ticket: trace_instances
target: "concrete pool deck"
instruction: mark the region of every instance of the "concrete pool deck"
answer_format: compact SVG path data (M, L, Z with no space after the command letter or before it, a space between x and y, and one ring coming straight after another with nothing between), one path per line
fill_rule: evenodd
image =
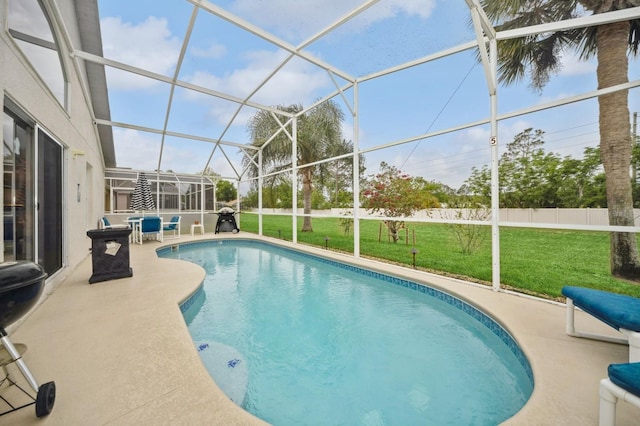
M199 266L175 260L157 258L155 250L162 246L215 238L253 238L251 234L206 235L131 246L132 277L88 285L91 274L91 258L87 257L47 298L14 329L9 329L11 341L29 346L23 358L39 384L54 380L58 391L52 413L41 419L36 418L33 406L0 417L0 425L257 425L264 423L233 404L214 383L201 363L177 304L190 295L204 279L204 272ZM327 250L296 246L296 248L418 281L425 281L471 302L498 320L515 337L530 360L535 378L534 392L526 406L505 425L596 425L598 421L598 385L609 364L628 362L628 347L621 345L569 337L565 333L565 306L560 304L498 292L460 281L363 259L356 260ZM582 312L576 312L577 327L614 335L615 331ZM640 411L623 402L618 402L618 425L638 425ZM12 375L20 384L25 382L14 366L10 366ZM6 383L0 391L5 396Z

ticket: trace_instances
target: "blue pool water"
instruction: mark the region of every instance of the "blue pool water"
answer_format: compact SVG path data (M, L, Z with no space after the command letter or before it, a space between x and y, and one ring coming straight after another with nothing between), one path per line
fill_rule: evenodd
M212 377L234 402L253 414L275 425L495 425L514 415L527 401L533 390L533 379L528 362L509 334L478 310L445 293L407 281L263 243L237 240L190 243L157 251L159 256L186 260L203 266L208 271L202 289L183 304L182 309L199 354Z

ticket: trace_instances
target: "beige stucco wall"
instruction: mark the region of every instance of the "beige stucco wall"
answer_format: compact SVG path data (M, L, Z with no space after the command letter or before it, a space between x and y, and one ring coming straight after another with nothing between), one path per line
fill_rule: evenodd
M63 230L65 237L66 256L64 261L67 267L47 284L48 289L58 283L88 255L91 242L86 235L86 229L95 228L98 219L104 210L104 164L96 130L91 117L89 101L85 96L80 85L80 77L69 53L71 49L67 44L68 39L75 46L81 47L76 26L74 7L72 0L57 0L56 5L65 22L65 27L71 29L66 35L58 33L58 41L63 52L63 61L68 83L68 109L61 106L12 40L4 25L0 34L0 89L3 95L0 99L4 108L5 98L9 98L32 120L64 147L64 214L65 220ZM1 1L0 6L0 22L6 22L6 1ZM78 201L78 183L80 187L80 200Z

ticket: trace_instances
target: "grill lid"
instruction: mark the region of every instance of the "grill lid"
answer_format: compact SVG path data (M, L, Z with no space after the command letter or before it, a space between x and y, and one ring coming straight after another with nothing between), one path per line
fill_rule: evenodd
M33 284L46 278L47 274L41 266L31 261L14 261L8 262L0 263L0 292L6 292L14 289Z

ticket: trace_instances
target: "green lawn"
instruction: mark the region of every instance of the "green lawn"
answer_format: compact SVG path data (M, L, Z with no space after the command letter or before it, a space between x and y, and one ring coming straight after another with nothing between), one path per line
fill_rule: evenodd
M527 293L554 299L561 297L561 288L565 285L577 285L621 293L640 297L640 285L613 278L609 272L609 235L604 232L595 232L514 228L500 228L501 264L501 280L504 287ZM491 285L491 242L488 234L479 249L471 254L464 254L449 225L441 224L408 223L408 245L403 230L401 239L397 243L389 242L384 226L379 242L380 220L361 220L360 255L411 266L413 262L412 249L416 249L416 268L445 275L454 276ZM298 232L298 242L350 253L353 253L353 235L345 235L337 218L312 218L314 233ZM263 221L263 235L292 241L292 218L285 216L264 216ZM240 219L242 232L258 233L258 214L243 213ZM302 219L298 218L297 230L301 229ZM483 232L490 233L489 227L484 227Z

